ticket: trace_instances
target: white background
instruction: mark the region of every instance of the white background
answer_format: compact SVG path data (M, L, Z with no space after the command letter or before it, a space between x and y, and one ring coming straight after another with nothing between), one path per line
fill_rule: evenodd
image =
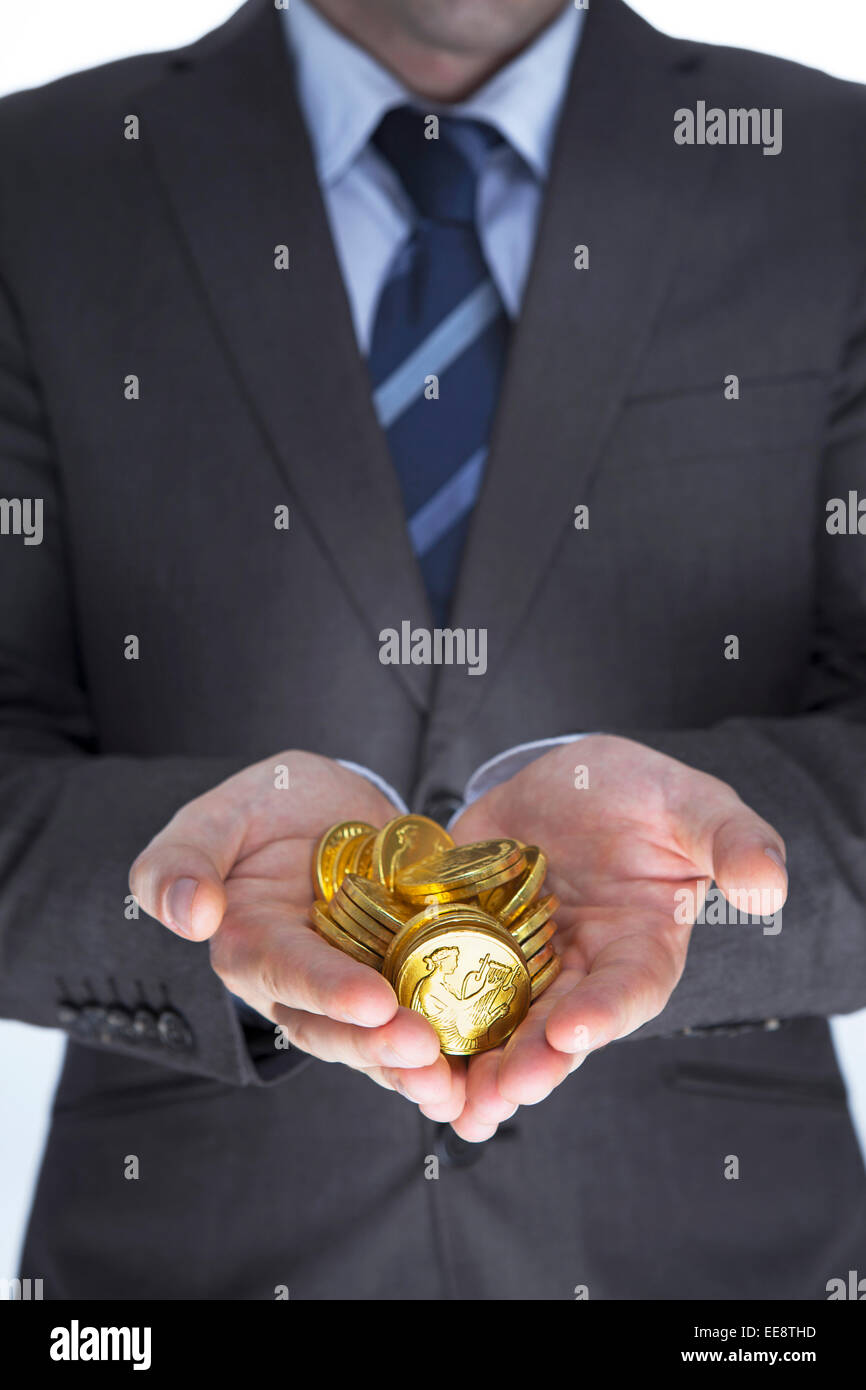
M215 27L238 7L229 0L147 0L139 5L115 0L0 0L0 94L48 81L62 75L137 52L176 47ZM710 0L631 0L631 6L660 28L677 35L764 51L805 63L850 80L866 82L866 5L860 0ZM62 1054L62 1035L13 1023L0 1023L0 1281L15 1274L19 1244L46 1127L48 1108ZM866 1010L834 1023L834 1035L849 1088L852 1111L866 1153Z

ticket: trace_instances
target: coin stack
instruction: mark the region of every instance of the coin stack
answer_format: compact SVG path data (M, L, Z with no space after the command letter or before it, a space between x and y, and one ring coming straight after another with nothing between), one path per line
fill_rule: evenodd
M341 821L322 834L314 853L313 878L317 898L311 910L312 924L325 939L355 959L385 974L401 1004L424 1014L438 1034L443 1053L466 1056L498 1046L514 1031L532 1003L558 975L562 963L553 946L556 897L541 895L548 865L541 849L510 839L489 840L457 847L443 827L423 816L409 815L393 818L381 830L361 821Z

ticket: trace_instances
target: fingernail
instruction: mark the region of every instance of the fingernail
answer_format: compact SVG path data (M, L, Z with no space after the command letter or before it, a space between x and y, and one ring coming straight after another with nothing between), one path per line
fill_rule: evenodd
M359 1014L346 1011L343 1016L345 1021L367 1029L379 1026L381 1022L381 1018L372 1019L368 1017L364 1018Z
M166 912L170 928L182 936L189 938L190 933L193 900L198 886L197 880L185 876L171 884L166 897Z
M574 1030L572 1037L573 1050L577 1052L590 1050L594 1039L585 1025L579 1025Z
M783 872L787 874L786 864L778 852L774 847L766 847L764 851L765 855L771 859Z

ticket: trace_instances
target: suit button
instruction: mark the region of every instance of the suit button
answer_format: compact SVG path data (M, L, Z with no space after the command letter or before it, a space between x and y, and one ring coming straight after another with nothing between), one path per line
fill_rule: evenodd
M129 1038L133 1037L132 1017L127 1009L119 1005L113 1005L107 1010L106 1025L109 1033L119 1038Z
M435 789L428 794L422 809L423 814L445 826L462 804L462 798L452 791L445 789Z
M133 1040L139 1043L147 1043L156 1044L160 1042L156 1015L149 1009L142 1005L134 1010L131 1023L131 1031Z
M105 1041L109 1036L107 1026L107 1009L102 1005L91 1003L80 1007L78 1020L74 1028L75 1036L94 1040Z
M485 1143L470 1143L457 1136L449 1125L441 1125L436 1144L437 1154L443 1166L463 1169L476 1165L484 1155Z
M165 1046L172 1050L189 1050L193 1044L193 1034L185 1021L176 1011L165 1009L160 1012L157 1021L157 1028L160 1039Z

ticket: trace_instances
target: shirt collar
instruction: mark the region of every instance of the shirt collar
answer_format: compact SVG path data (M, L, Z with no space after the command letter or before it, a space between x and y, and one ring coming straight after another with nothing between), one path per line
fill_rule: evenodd
M586 12L570 5L525 49L497 73L469 99L451 109L455 115L481 119L491 124L522 157L541 181L547 177L558 119L567 88L569 76Z
M388 110L414 100L410 91L368 53L338 31L306 0L293 0L289 8L281 11L296 73L299 98L310 135L319 178L326 185L334 184L356 159ZM466 102L433 111L486 120L517 150L540 180L546 178L556 126L586 12L569 4L535 41L495 75Z

